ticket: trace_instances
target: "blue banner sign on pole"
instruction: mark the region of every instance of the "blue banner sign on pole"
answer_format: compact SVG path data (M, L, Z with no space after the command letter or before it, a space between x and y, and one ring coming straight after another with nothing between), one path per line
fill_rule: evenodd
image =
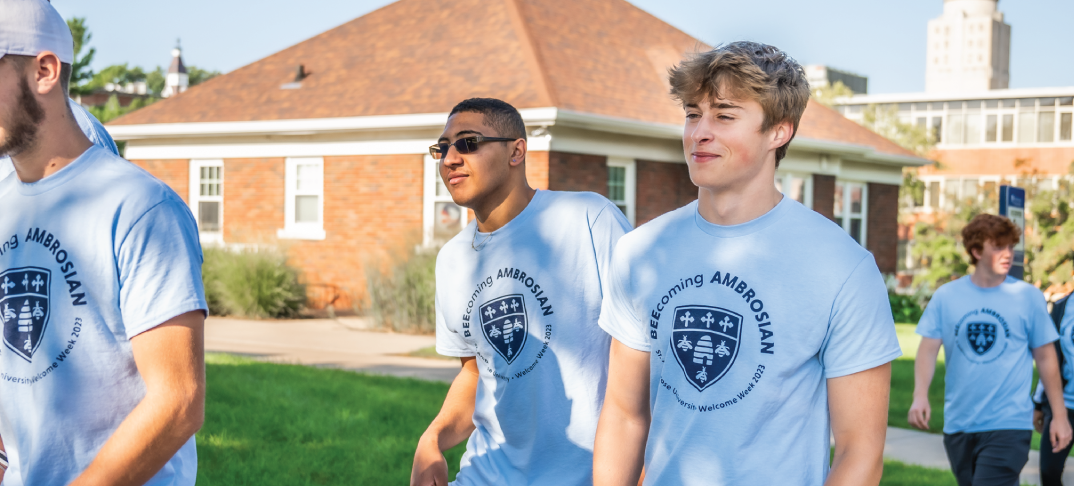
M1014 255L1009 275L1020 280L1024 278L1025 218L1025 189L1017 187L1004 185L999 187L999 214L1008 218L1022 231L1022 236L1014 248Z

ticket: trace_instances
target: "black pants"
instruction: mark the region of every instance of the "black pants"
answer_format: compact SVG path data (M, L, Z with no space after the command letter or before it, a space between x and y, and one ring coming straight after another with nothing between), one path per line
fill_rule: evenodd
M944 434L944 445L955 476L959 486L1018 486L1020 473L1027 462L1031 444L1032 430L997 430L973 433Z
M1046 403L1043 409L1044 414L1043 431L1040 447L1040 470L1042 486L1062 486L1061 477L1063 472L1066 459L1074 445L1074 441L1058 453L1053 453L1049 433L1051 422L1053 415L1049 406ZM1067 409L1068 418L1074 423L1074 410Z

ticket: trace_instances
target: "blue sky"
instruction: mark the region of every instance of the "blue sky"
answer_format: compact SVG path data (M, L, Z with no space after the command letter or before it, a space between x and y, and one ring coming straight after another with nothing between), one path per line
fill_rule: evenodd
M942 13L942 0L831 0L810 3L800 0L762 0L751 2L736 0L630 0L633 4L711 45L745 38L779 46L804 64L824 64L869 76L871 93L923 91L924 85L926 21ZM168 63L177 38L181 38L186 63L227 72L383 6L391 0L185 0L178 2L119 0L51 0L63 17L84 16L93 35L90 45L97 48L94 69L125 62L149 68ZM1003 0L998 4L1012 28L1011 88L1074 85L1074 0Z

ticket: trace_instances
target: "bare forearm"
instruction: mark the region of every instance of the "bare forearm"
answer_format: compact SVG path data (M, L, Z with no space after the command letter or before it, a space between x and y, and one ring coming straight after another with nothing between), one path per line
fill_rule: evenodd
M882 447L878 451L873 448L856 449L851 447L841 448L837 447L833 460L831 471L825 485L830 486L858 486L868 484L879 484L882 475L883 467Z
M926 352L922 353L920 349L915 359L914 369L915 383L913 393L913 398L923 398L927 400L929 388L934 377L938 350L931 352Z
M139 486L151 479L200 428L204 418L204 396L200 393L185 400L147 395L124 420L102 448L95 459L70 486L96 485Z
M435 441L441 451L452 448L468 438L475 428L473 421L473 415L475 406L476 394L479 378L474 358L465 358L460 372L452 383L441 410L423 435L422 440L430 440Z
M883 469L883 457L890 387L891 365L887 364L851 375L828 380L828 392L831 426L835 441L835 455L830 474L826 486L858 486L879 484Z
M639 478L642 473L644 461L644 453L650 421L648 415L635 416L605 402L598 424L594 452L594 486L626 485L631 486L639 484Z

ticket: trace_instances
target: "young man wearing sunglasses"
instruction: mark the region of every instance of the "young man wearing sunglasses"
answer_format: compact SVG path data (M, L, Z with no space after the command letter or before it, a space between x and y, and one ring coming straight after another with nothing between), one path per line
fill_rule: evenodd
M607 375L609 336L597 326L606 273L615 243L631 228L619 208L598 194L533 190L526 179L527 144L525 126L519 112L502 100L470 98L453 108L442 136L430 151L440 161L439 172L456 204L473 210L476 219L441 249L436 264L437 353L461 358L462 370L452 384L441 411L418 442L410 484L420 486L447 485L447 465L442 452L469 438L454 485L518 484L535 485L578 485L591 483L593 441Z
M793 59L774 47L752 42L738 42L690 57L671 71L672 93L682 101L685 113L683 145L691 179L699 188L699 200L656 219L621 239L615 250L599 325L612 335L608 388L596 440L594 482L599 485L636 485L644 465L645 485L876 485L881 478L891 361L901 354L884 283L871 254L830 221L774 189L775 171L796 131L810 94L803 70ZM835 436L835 454L829 473L829 431Z

